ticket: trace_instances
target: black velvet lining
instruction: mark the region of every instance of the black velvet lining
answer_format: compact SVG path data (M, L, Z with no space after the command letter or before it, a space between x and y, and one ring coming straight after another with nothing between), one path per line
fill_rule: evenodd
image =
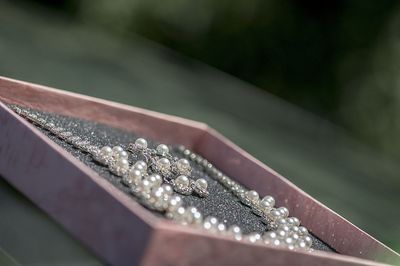
M216 181L212 179L199 167L192 163L193 172L195 176L205 178L208 182L210 195L205 198L200 198L196 196L182 196L185 206L193 206L197 208L206 216L211 215L217 217L219 221L223 222L228 226L235 224L241 227L243 233L256 232L264 232L267 228L261 221L259 217L252 213L250 209L239 202L237 198ZM111 146L119 145L125 148L128 143L132 142L138 137L142 137L147 139L150 147L154 147L158 143L148 139L144 136L139 136L133 133L114 128L106 125L90 121L47 113L35 111L38 115L44 118L49 122L53 122L56 126L60 126L72 132L76 135L89 140L92 144L100 146ZM128 188L122 184L120 178L110 173L107 168L96 163L92 159L90 155L84 153L49 133L48 131L41 129L41 131L51 139L89 167L98 173L101 177L106 179L118 188L135 199L129 192ZM310 236L314 239L312 249L337 252L313 235ZM153 212L157 215L160 213Z

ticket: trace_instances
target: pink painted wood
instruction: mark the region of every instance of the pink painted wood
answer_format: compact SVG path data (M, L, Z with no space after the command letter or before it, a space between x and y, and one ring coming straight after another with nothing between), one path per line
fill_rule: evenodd
M41 110L97 121L108 125L137 133L167 143L184 144L203 155L213 163L246 186L257 189L262 194L273 194L279 204L287 207L316 235L342 254L322 252L303 253L241 243L224 238L202 234L195 230L173 224L166 220L158 218L139 205L47 138L31 125L16 115L0 102L0 173L14 186L60 223L76 237L109 263L121 265L142 264L146 265L163 264L188 264L199 265L204 263L226 265L253 264L265 262L275 265L319 265L323 263L329 265L380 265L376 261L394 263L399 261L398 254L308 195L280 175L257 160L205 124L120 104L28 83L0 77L0 98L2 102L19 104Z

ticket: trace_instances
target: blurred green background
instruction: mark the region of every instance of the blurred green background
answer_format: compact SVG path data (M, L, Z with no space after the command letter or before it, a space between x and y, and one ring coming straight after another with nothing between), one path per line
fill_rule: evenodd
M20 0L0 0L0 75L48 85L206 122L313 196L391 247L400 251L400 175L400 123L397 117L400 112L400 3L391 0L371 1L334 1L254 0L242 1L206 0L198 1L58 0L26 1ZM0 184L0 259L10 264L44 264L85 265L102 263L4 181Z

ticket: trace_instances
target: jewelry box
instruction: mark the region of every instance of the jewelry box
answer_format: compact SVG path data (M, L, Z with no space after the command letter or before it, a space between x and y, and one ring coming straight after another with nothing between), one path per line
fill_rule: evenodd
M206 124L95 98L10 79L0 77L0 175L60 224L76 238L111 265L250 265L262 263L273 265L379 265L383 263L394 263L399 261L399 255L336 213L317 201L280 175L238 147ZM274 195L278 205L288 208L316 238L321 240L332 251L298 251L238 241L174 223L151 212L112 184L46 136L36 127L10 109L10 104L68 117L92 121L171 145L184 145L202 156L235 180L250 189L256 189L261 195Z

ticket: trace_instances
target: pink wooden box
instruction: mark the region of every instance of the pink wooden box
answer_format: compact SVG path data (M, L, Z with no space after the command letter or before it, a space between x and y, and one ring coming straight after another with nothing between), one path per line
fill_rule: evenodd
M399 262L400 258L398 254L317 201L280 175L238 147L206 124L125 105L33 84L0 77L0 127L0 173L6 180L40 207L78 239L106 261L114 265L256 265L376 265ZM204 156L215 165L247 187L256 189L262 194L274 195L278 204L287 207L311 232L341 254L317 251L311 253L286 250L234 241L222 236L210 235L191 228L176 225L165 219L157 217L120 191L111 184L49 139L33 126L15 114L4 103L12 103L44 111L95 121L142 135L158 141L173 144L183 144Z

